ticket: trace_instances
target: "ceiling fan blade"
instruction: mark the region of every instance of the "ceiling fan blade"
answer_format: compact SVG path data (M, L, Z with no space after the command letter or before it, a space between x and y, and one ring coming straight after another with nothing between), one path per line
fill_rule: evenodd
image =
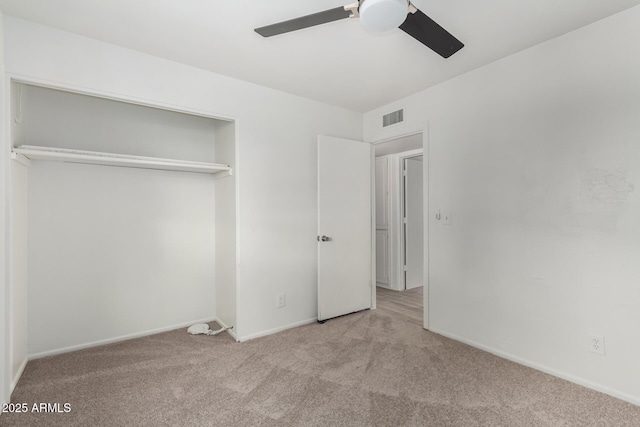
M338 7L328 10L289 20L255 29L254 31L264 37L268 37L280 34L294 31L326 23L348 18L351 16L352 12L347 10L343 7Z
M406 20L400 25L400 29L437 53L446 59L462 48L465 45L457 39L429 17L419 10L414 13L408 13Z

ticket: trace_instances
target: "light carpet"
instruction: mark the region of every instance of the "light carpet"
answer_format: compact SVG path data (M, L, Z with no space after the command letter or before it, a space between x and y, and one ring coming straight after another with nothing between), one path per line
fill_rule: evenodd
M191 336L183 329L29 362L12 398L13 403L48 403L71 404L69 413L37 413L1 414L1 426L400 426L640 426L640 407L636 406L503 359L424 330L403 315L383 310L370 310L332 320L322 325L312 324L244 343L235 343L230 336Z

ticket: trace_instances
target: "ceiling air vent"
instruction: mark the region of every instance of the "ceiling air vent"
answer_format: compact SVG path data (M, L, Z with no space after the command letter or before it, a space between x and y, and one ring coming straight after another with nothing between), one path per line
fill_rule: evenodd
M386 127L393 124L398 123L403 121L403 109L401 109L394 112L387 114L383 116L383 127Z

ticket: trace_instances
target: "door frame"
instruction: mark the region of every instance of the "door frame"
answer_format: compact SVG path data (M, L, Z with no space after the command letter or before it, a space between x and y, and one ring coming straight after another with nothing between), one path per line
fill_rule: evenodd
M371 214L370 218L371 224L371 289L371 309L377 309L377 293L376 256L377 252L376 241L376 189L375 180L376 168L375 147L373 143L370 144L371 170L370 190L371 194L370 198L371 200Z
M423 175L423 218L424 222L423 233L423 329L429 329L429 304L430 300L429 295L429 225L430 221L429 200L429 172L430 168L428 128L426 123L423 128L404 133L399 133L393 136L373 141L372 146L406 137L422 134ZM373 226L372 234L373 248L373 257L375 257L375 199L372 206ZM373 263L373 276L375 279L375 263ZM373 293L375 296L375 287ZM374 198L375 196L375 187L374 190Z

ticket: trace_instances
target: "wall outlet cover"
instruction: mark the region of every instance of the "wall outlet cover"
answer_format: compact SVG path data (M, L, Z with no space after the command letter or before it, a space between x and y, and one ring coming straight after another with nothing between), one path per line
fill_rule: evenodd
M589 350L594 353L602 355L605 355L605 345L604 336L592 335L589 338Z
M282 308L286 306L286 294L282 293L276 295L276 308Z

